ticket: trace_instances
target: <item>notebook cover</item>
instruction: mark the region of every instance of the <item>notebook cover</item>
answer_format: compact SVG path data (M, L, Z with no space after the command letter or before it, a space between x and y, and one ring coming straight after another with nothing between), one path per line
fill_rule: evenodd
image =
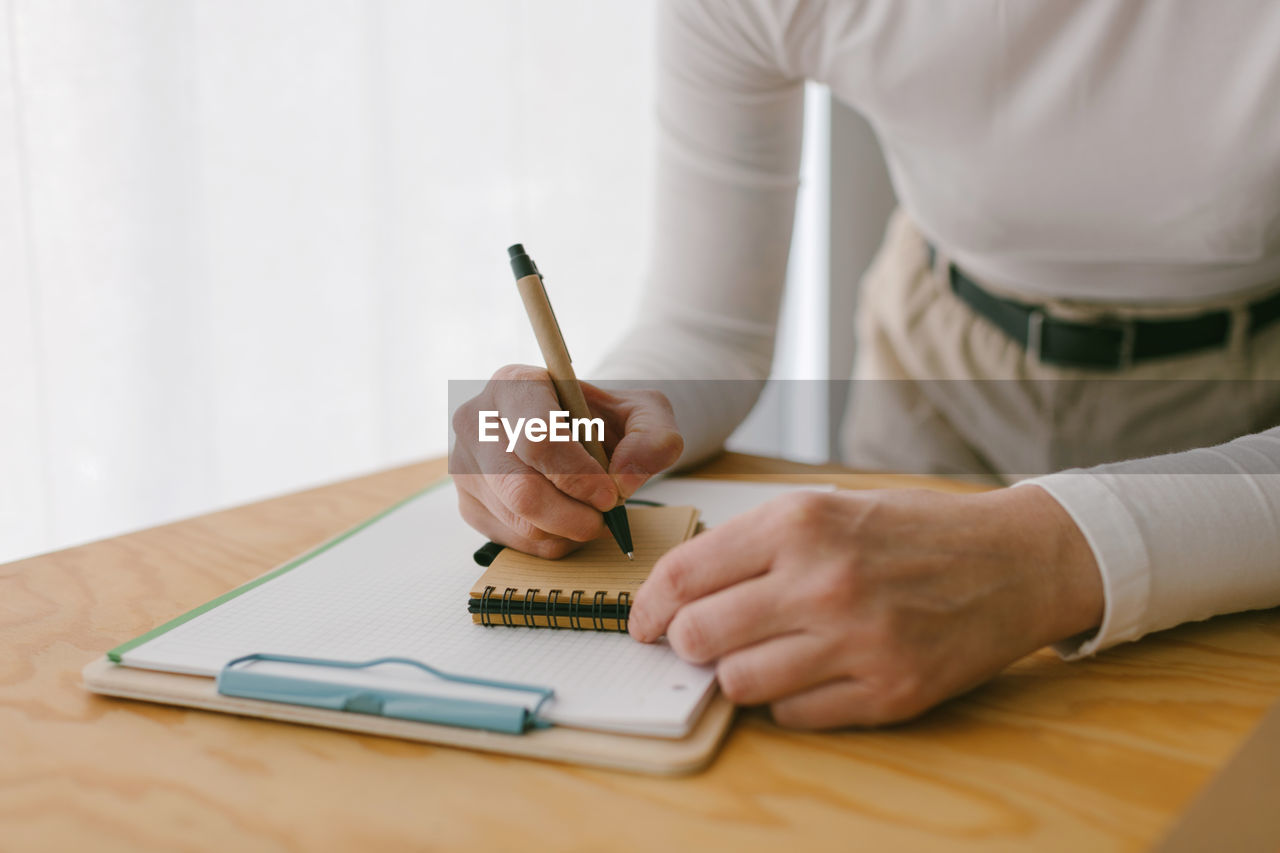
M608 533L585 545L581 549L559 560L544 559L508 548L502 550L472 587L467 604L474 623L497 625L625 631L631 600L662 554L694 535L698 525L699 511L692 506L629 507L628 516L633 538L635 560L629 560Z

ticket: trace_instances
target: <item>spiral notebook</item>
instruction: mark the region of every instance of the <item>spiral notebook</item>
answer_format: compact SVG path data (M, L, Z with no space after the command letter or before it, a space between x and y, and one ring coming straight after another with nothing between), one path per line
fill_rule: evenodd
M700 512L693 506L640 506L627 509L636 559L628 559L608 533L559 560L543 559L508 548L501 550L473 586L468 597L468 610L474 623L490 626L531 627L626 632L631 600L662 554L694 535Z

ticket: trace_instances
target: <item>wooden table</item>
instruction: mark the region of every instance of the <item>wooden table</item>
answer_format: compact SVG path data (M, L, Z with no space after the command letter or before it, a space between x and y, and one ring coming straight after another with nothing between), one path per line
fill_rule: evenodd
M674 779L640 777L98 697L80 688L80 669L105 650L229 589L421 488L444 472L442 460L411 466L0 566L0 850L502 848L599 850L932 848L1141 849L1156 840L1280 695L1280 611L1225 617L1176 629L1070 665L1045 652L1030 656L988 685L912 723L886 730L807 734L779 730L762 711L742 711L718 760L702 774ZM702 473L875 488L913 481L729 455ZM937 488L966 488L934 480Z

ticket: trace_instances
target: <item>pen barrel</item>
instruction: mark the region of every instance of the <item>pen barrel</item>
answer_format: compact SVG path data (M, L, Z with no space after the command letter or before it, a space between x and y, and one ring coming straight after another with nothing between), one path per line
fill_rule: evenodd
M543 283L539 275L531 274L518 279L516 283L539 345L545 363L560 403L574 419L593 417L577 378ZM581 442L591 456L607 471L610 464L600 441L589 439Z

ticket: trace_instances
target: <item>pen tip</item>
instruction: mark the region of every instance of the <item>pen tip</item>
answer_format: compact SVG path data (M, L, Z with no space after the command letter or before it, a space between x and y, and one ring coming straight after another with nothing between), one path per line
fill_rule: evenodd
M634 560L634 552L628 551L626 554L629 560Z

